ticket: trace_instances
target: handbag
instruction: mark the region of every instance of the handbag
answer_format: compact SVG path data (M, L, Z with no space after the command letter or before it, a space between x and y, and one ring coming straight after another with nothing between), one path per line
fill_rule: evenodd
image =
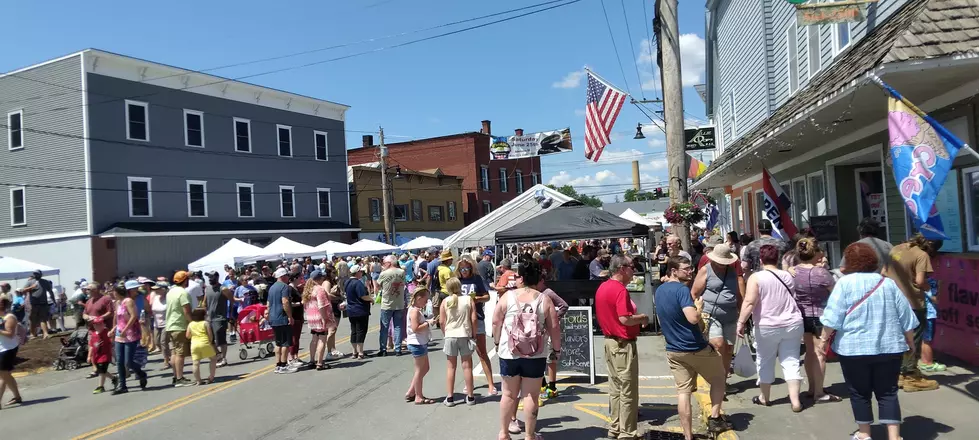
M850 307L844 315L844 319L873 294L882 284L885 278L882 275L881 278L876 285L859 300ZM827 338L824 350L824 355L828 358L837 356L832 350L832 343L835 341L836 331Z

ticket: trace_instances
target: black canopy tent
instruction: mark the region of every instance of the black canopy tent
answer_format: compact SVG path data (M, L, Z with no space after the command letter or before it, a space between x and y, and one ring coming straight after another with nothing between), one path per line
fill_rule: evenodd
M587 206L563 206L546 212L527 221L504 230L496 232L495 237L497 243L514 243L577 239L594 239L632 237L648 237L649 227L619 217L606 211Z

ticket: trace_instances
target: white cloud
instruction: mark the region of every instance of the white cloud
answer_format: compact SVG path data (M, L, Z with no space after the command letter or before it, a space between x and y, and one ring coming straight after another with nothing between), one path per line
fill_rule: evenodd
M665 147L666 144L665 139L653 138L655 139L648 139L647 143L649 147L655 148L664 147Z
M584 116L586 115L586 111L583 107L582 109L575 109L574 112L576 116Z
M665 170L668 164L667 160L664 156L664 158L660 158L654 159L647 164L654 170Z
M590 162L596 165L604 165L618 163L628 163L644 154L644 153L636 149L632 149L627 151L615 151L607 148L603 151L598 163Z
M679 45L681 64L682 83L685 88L698 84L702 84L705 80L706 52L704 39L693 33L680 35ZM646 72L642 84L643 90L658 90L661 84L660 79L660 73L655 62L656 46L649 41L644 39L641 43L637 57L641 70ZM652 71L656 73L647 73Z
M588 188L620 180L619 177L612 171L608 169L604 169L595 173L594 175L588 174L576 177L566 171L562 170L558 174L551 177L548 183L559 187L566 185L570 185L576 188L583 187L580 191L586 191L595 188Z
M561 80L557 82L552 83L552 88L558 88L569 89L576 88L580 86L584 75L584 71L574 71L569 73Z

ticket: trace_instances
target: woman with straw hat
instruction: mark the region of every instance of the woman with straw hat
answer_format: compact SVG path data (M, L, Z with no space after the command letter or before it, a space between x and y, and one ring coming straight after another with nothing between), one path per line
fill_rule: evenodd
M738 313L745 290L745 281L736 255L726 243L715 243L713 249L706 256L709 261L698 273L693 283L691 291L694 298L703 300L702 314L704 319L708 341L721 355L726 370L732 359L736 333Z

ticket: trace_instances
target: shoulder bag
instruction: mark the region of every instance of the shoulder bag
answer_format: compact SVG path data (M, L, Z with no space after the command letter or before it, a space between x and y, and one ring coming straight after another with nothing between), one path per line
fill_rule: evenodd
M844 316L844 320L850 314L860 305L864 302L881 286L884 280L882 275L881 278L875 286L871 289L861 298L848 309ZM832 343L834 342L837 331L835 332L827 338L824 350L824 354L828 358L837 356L832 350Z

